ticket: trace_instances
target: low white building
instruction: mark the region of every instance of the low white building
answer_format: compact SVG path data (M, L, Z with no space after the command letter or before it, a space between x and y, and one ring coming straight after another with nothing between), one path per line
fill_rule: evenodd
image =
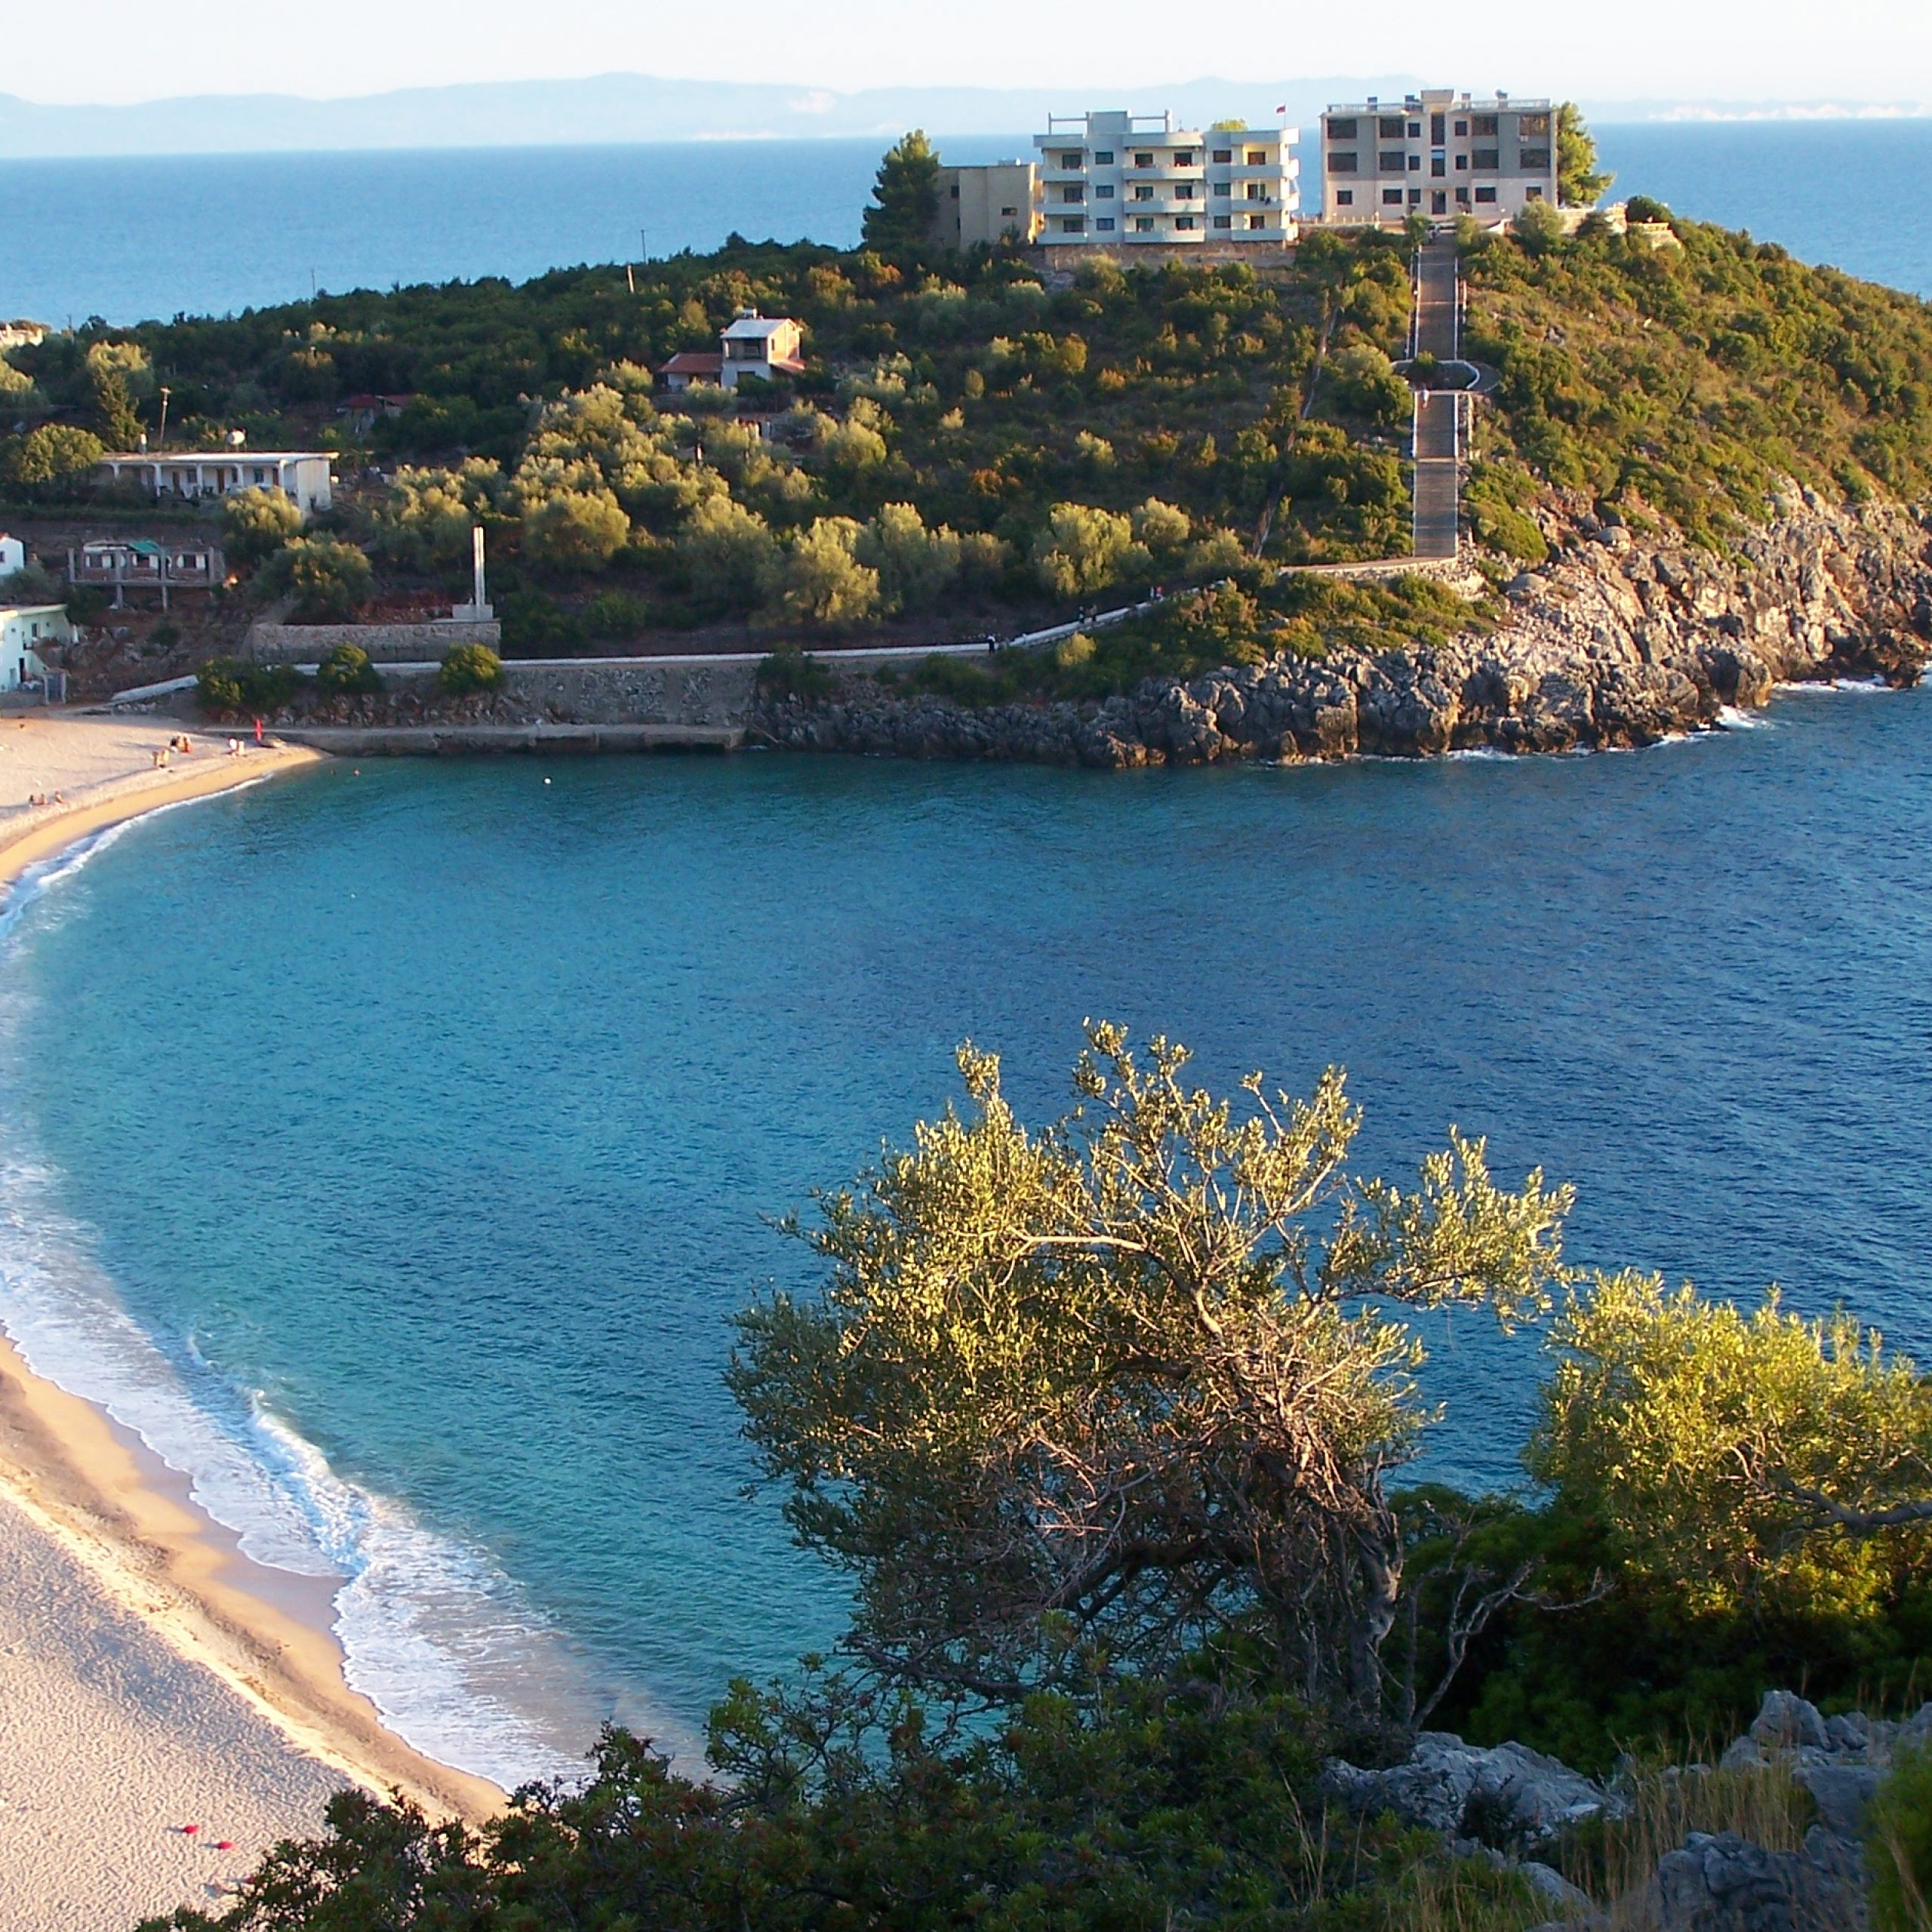
M72 627L63 605L0 606L0 691L16 691L29 681L45 678L48 668L40 653L42 647L64 645L72 641Z
M1045 246L1238 244L1279 248L1295 240L1299 204L1298 129L1283 127L1177 128L1171 114L1137 115L1123 111L1049 117L1048 132L1035 137L1041 198L1038 242Z
M239 448L165 455L145 452L106 455L95 466L96 475L110 481L132 481L157 497L171 496L186 499L232 494L258 488L279 490L306 513L327 511L332 505L332 453L310 451L256 451Z
M24 568L26 561L26 554L23 540L4 532L0 532L0 578L4 578Z
M743 377L754 377L766 381L803 373L801 324L789 318L764 318L755 309L742 310L721 332L716 351L682 351L670 358L657 372L672 391L683 390L695 383L711 383L734 390Z
M1332 104L1323 116L1323 219L1336 224L1401 224L1414 214L1438 221L1464 216L1494 223L1513 218L1536 202L1555 207L1558 198L1555 115L1549 100L1512 100L1504 93L1484 98L1441 88L1406 97L1402 101Z

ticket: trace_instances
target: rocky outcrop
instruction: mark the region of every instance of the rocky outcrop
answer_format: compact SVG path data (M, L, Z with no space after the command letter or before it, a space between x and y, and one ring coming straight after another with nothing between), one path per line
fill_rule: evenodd
M759 701L752 708L750 737L777 746L922 758L1003 758L1115 767L1245 758L1288 761L1369 755L1422 756L1484 747L1518 753L1636 746L1720 724L1727 708L1762 706L1780 682L1877 677L1897 686L1915 683L1932 648L1932 542L1922 522L1896 507L1832 508L1807 491L1781 499L1776 521L1748 536L1733 556L1638 540L1622 525L1586 524L1553 562L1509 584L1506 621L1487 634L1467 633L1441 645L1374 653L1342 648L1318 660L1291 657L1180 681L1152 681L1105 703L1020 704L975 709L940 698L899 696L862 677L845 676L829 702Z
M1609 1928L1638 1924L1658 1932L1858 1932L1866 1923L1864 1838L1871 1797L1899 1745L1932 1742L1932 1703L1902 1723L1872 1720L1857 1712L1828 1718L1790 1692L1768 1693L1749 1730L1723 1754L1720 1771L1784 1767L1811 1799L1815 1816L1798 1848L1768 1849L1733 1832L1693 1833L1661 1857L1649 1881L1608 1912L1595 1911L1539 1854L1552 1855L1575 1826L1629 1815L1632 1801L1617 1783L1599 1786L1555 1761L1512 1743L1482 1749L1449 1734L1422 1733L1404 1762L1375 1770L1331 1759L1322 1774L1323 1795L1360 1817L1391 1813L1404 1824L1441 1832L1451 1850L1510 1866L1539 1894L1564 1908L1564 1924ZM1707 1777L1710 1767L1692 1767L1672 1777Z
M1362 1769L1339 1758L1330 1761L1322 1775L1322 1794L1359 1816L1391 1812L1404 1821L1510 1852L1529 1853L1554 1847L1565 1831L1598 1816L1623 1814L1627 1802L1555 1760L1513 1743L1487 1749L1469 1746L1454 1734L1425 1732L1418 1736L1408 1761L1384 1769Z

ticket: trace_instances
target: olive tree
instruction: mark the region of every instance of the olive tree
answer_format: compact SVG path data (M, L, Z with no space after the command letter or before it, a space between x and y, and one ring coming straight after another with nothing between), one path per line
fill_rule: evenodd
M300 534L304 523L302 511L291 497L280 490L257 486L225 497L223 505L223 540L228 555L240 562L257 562L266 558Z
M254 580L257 593L266 600L284 596L292 599L296 612L307 618L325 620L348 617L368 599L372 586L372 572L368 558L358 546L328 536L295 538L270 557Z
M630 540L630 519L611 491L602 490L561 490L526 509L521 523L525 553L534 560L571 574L601 572Z
M820 518L794 537L784 556L774 598L763 615L774 623L793 623L822 629L875 620L881 609L879 571L860 561L855 552L864 528L850 518Z
M1333 1069L1306 1101L1269 1096L1253 1075L1239 1107L1185 1084L1186 1051L1158 1038L1138 1057L1118 1026L1092 1024L1075 1072L1075 1106L1041 1132L1023 1127L1001 1092L998 1060L968 1045L958 1056L968 1097L851 1186L821 1197L815 1221L789 1224L829 1266L817 1299L777 1296L741 1314L730 1380L768 1476L785 1484L793 1531L856 1580L853 1647L877 1667L915 1681L1011 1697L1065 1664L1161 1667L1230 1626L1241 1629L1298 1691L1373 1719L1400 1699L1382 1650L1402 1603L1405 1529L1385 1482L1415 1451L1430 1415L1416 1384L1423 1351L1402 1310L1467 1304L1509 1322L1545 1309L1570 1195L1531 1174L1518 1193L1493 1184L1481 1143L1460 1137L1425 1160L1413 1191L1349 1173L1358 1117Z
M694 592L702 599L740 612L752 610L768 593L779 576L781 561L778 543L761 515L721 495L699 503L676 541L677 555L689 577Z
M1063 596L1106 588L1130 574L1146 575L1152 568L1151 552L1136 541L1131 518L1105 509L1063 501L1052 506L1046 525L1035 534L1032 555L1041 583L1050 591Z
M1667 1292L1660 1277L1628 1272L1599 1277L1590 1292L1571 1299L1552 1333L1560 1361L1545 1387L1527 1463L1570 1514L1602 1522L1627 1566L1683 1589L1695 1607L1717 1614L1758 1605L1801 1614L1856 1614L1882 1601L1902 1568L1925 1562L1932 1542L1932 1392L1909 1359L1886 1352L1881 1337L1841 1312L1817 1321L1785 1313L1774 1296L1749 1314L1684 1287Z

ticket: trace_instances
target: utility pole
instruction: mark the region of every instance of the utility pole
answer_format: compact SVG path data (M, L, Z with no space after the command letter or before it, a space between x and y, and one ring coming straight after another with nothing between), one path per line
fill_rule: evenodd
M648 242L648 232L641 226L639 230L641 261L648 266L650 258Z
M167 385L162 385L158 390L160 405L159 420L157 438L157 450L165 449L165 444L168 405L171 391Z

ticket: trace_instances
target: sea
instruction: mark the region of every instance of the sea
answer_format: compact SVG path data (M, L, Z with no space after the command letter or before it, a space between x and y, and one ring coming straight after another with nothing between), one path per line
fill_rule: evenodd
M1857 686L1781 693L1767 710L1643 752L1118 774L781 756L337 763L116 827L34 870L0 902L0 1320L35 1366L134 1429L260 1561L340 1581L335 1612L351 1679L420 1749L505 1783L575 1774L607 1719L648 1732L696 1769L706 1712L735 1675L766 1679L837 1639L847 1586L790 1539L722 1384L734 1309L820 1277L780 1218L854 1177L958 1093L952 1054L964 1039L999 1051L1026 1118L1057 1113L1087 1017L1183 1040L1217 1087L1257 1067L1292 1092L1339 1063L1365 1112L1358 1164L1399 1178L1454 1124L1485 1137L1497 1171L1574 1182L1570 1257L1818 1314L1843 1305L1923 1359L1932 1352L1922 1260L1932 1245L1932 694ZM1426 1387L1444 1407L1425 1467L1476 1488L1519 1486L1540 1345L1465 1315L1431 1325ZM1653 158L1610 158L1687 210L1727 216L1718 184L1758 180L1831 143L1921 139L1916 128L1626 130ZM1862 229L1806 230L1790 208L1763 232L1847 263ZM1923 243L1904 233L1866 272L1921 286Z

